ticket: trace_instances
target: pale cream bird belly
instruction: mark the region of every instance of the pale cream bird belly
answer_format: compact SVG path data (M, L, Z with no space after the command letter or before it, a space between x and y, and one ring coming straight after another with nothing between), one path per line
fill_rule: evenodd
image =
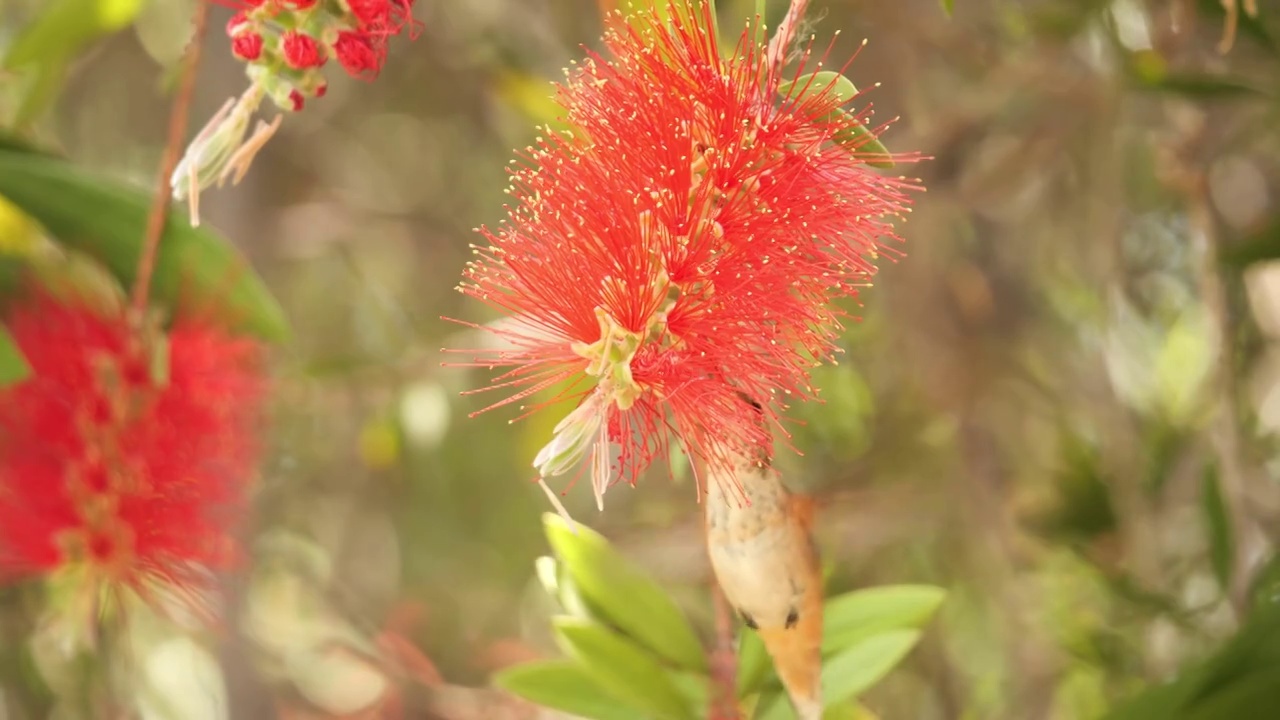
M715 477L711 479L706 508L709 557L726 599L741 613L748 626L764 629L793 627L803 606L802 601L810 583L808 553L812 552L807 532L789 510L789 494L772 468L749 463L740 468L738 478L744 490L740 493L730 489L727 493Z

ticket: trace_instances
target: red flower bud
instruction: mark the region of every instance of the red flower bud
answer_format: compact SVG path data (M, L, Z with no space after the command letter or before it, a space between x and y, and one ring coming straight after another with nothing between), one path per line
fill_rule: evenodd
M282 37L282 48L285 61L291 67L297 69L303 69L322 66L327 60L318 42L313 38L297 31L287 31Z
M261 35L255 32L243 32L233 37L231 45L233 54L240 59L252 62L260 58L263 47L263 39Z
M302 110L304 106L305 100L303 95L298 90L294 89L289 93L289 99L292 105L292 110L295 112Z
M369 39L365 34L357 32L343 31L338 36L333 45L333 52L338 61L349 74L356 77L371 77L376 75L381 66L384 52Z

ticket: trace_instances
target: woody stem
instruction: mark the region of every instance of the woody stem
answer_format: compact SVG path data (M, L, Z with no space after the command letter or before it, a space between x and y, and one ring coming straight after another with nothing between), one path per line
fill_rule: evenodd
M710 674L712 690L708 720L740 720L740 715L737 700L737 656L734 646L734 614L718 582L712 581L712 590L715 624L715 642L710 655Z
M192 39L183 58L183 68L179 88L172 104L167 139L162 156L157 186L148 215L144 239L132 292L129 321L135 329L140 328L145 317L158 248L163 234L171 195L169 181L179 160L188 122L189 108L192 100L209 10L209 0L201 0L197 5L193 22L194 26Z

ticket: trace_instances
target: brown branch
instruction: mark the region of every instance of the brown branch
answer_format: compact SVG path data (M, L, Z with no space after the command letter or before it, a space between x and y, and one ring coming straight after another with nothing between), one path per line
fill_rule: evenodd
M158 248L164 231L171 195L169 182L180 157L188 119L209 11L209 0L202 0L198 3L195 15L193 36L183 59L184 64L179 88L172 104L167 139L162 157L156 191L149 211L143 245L133 286L129 320L135 329L140 328L145 317Z
M723 592L713 579L711 586L715 626L715 641L710 654L710 665L711 695L708 720L739 720L741 716L739 710L736 691L738 666L736 650L734 646L735 629L734 624L734 614Z

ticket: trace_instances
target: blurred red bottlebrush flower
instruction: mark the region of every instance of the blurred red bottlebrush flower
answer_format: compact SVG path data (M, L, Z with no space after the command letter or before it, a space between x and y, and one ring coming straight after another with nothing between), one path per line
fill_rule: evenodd
M154 382L149 358L133 350L136 336L120 314L115 315L40 293L23 301L9 313L5 323L35 371L30 379L0 392L0 580L13 580L75 567L95 580L145 590L148 583L159 579L187 587L209 569L224 568L235 559L234 525L243 515L247 486L257 464L256 417L265 390L258 345L199 321L179 321L168 334L168 380Z
M198 192L212 185L238 181L257 153L278 128L278 120L269 124L260 122L252 134L247 134L248 126L264 99L268 98L281 110L294 113L303 109L307 99L323 97L328 86L321 70L330 58L336 58L345 70L354 77L371 80L377 76L386 60L388 40L406 30L413 39L421 27L411 16L413 0L334 0L322 3L311 0L217 0L237 10L226 26L233 55L246 62L251 87L221 110L192 141L170 180L175 199L191 201L193 224L199 224Z
M614 13L604 36L610 60L592 53L557 94L573 132L551 132L523 153L525 164L512 170L514 206L502 228L480 230L489 243L468 266L460 290L509 317L488 329L503 347L475 352L477 366L510 368L485 389L511 389L515 394L481 411L520 401L539 391L569 383L557 400L572 396L580 401L533 462L543 479L564 473L589 456L596 502L613 481L631 482L675 441L688 456L726 468L738 452L769 452L771 431L792 398L810 398L809 369L834 354L841 314L830 303L868 284L886 239L895 239L891 220L907 211L909 183L869 170L870 151L833 139L849 137L865 118L834 112L845 100L831 81L779 84L813 71L813 57L806 51L794 76L783 79L746 29L733 59L722 56L708 11L675 2L668 23L653 15L642 31Z

